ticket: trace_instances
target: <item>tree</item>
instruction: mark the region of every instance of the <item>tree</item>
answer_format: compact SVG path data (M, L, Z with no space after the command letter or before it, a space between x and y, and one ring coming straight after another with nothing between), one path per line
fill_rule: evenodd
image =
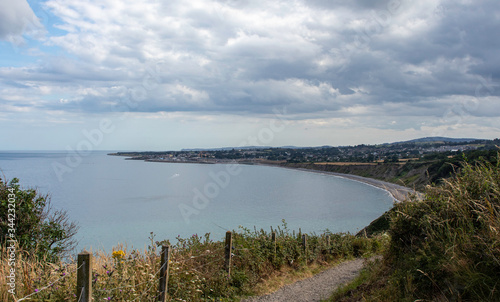
M21 189L17 178L12 179L10 183L0 178L0 213L2 213L2 217L0 217L0 244L4 245L10 239L16 240L20 248L27 252L34 254L41 257L46 256L50 260L55 260L65 256L76 246L76 240L73 238L79 228L75 223L70 221L66 211L62 210L53 210L50 204L50 197L40 195L36 189Z

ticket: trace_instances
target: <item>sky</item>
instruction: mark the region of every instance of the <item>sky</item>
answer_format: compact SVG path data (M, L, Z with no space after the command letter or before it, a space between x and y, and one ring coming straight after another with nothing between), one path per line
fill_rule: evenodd
M193 0L187 1L133 0L0 0L0 150L179 150L183 148L208 148L232 146L339 146L391 142L430 136L500 138L500 2L496 0L380 0L286 0Z

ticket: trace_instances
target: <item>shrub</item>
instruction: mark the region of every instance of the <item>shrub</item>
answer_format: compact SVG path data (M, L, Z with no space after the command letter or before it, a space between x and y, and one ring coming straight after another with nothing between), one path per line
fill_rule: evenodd
M425 200L420 202L416 200L403 202L394 207L390 231L392 238L388 258L396 268L393 278L397 281L404 296L419 299L431 299L441 297L452 300L500 300L499 284L500 266L500 172L498 164L494 165L487 162L481 162L474 165L463 162L461 169L454 178L444 181L444 185L437 187L429 187Z
M48 261L55 261L59 258L65 256L74 248L75 244L73 237L76 233L78 228L75 223L70 222L66 212L61 210L52 210L49 196L42 196L34 189L21 189L17 177L8 182L0 178L0 212L2 216L0 219L0 234L13 234L19 245L24 251L43 257ZM9 211L9 198L15 205L15 211ZM0 244L4 246L8 238L3 235L0 238ZM15 230L15 232L9 232L9 228ZM8 216L7 213L15 215Z

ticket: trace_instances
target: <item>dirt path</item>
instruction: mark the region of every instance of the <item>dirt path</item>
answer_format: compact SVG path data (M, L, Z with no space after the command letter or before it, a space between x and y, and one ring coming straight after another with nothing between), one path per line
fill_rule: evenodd
M257 297L253 297L241 301L244 302L278 302L282 301L293 302L305 302L320 301L329 297L332 293L339 285L343 285L352 280L358 275L363 266L365 259L357 259L350 261L344 262L336 266L314 276L283 287L273 293Z

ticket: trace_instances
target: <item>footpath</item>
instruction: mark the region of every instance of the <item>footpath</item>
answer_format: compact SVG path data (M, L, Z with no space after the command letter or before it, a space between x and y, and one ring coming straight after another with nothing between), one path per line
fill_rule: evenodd
M321 301L330 297L330 296L336 288L353 280L359 273L363 267L365 259L354 259L356 260L347 261L307 279L301 280L289 285L283 287L273 293L261 296L241 300L241 302L279 302L283 301L292 302L310 302Z

